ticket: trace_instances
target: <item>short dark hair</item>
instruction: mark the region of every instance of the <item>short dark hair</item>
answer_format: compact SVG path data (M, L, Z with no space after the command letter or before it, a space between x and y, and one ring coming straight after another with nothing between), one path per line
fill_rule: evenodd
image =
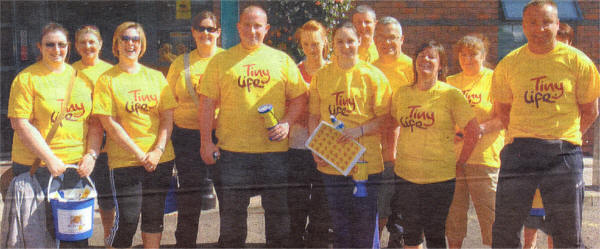
M414 58L413 68L414 76L414 80L413 84L416 84L418 80L418 76L416 68L416 62L418 55L426 49L431 48L435 50L438 54L440 63L439 62L438 80L445 82L448 70L447 65L447 56L444 48L442 44L434 40L429 41L421 44L416 51Z
M523 8L523 14L529 8L535 6L542 6L547 4L551 6L555 9L557 10L557 6L555 2L552 0L530 0Z
M213 12L205 10L197 14L192 18L191 22L191 26L194 30L198 30L200 28L200 24L203 20L208 19L212 20L214 23L216 28L220 27L219 26L216 15Z

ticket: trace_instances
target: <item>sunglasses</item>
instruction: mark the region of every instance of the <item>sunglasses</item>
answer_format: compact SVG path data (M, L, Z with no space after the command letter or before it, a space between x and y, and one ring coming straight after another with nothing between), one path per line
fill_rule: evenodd
M135 42L139 42L140 40L140 36L131 36L123 35L119 38L123 41L126 42L132 41Z
M217 31L218 29L214 27L206 27L202 26L198 26L194 28L195 30L199 32L203 32L208 31L209 33L213 33Z
M48 42L44 44L45 46L45 47L49 48L53 48L57 46L60 48L65 48L69 45L66 43L62 42L56 43L52 42Z

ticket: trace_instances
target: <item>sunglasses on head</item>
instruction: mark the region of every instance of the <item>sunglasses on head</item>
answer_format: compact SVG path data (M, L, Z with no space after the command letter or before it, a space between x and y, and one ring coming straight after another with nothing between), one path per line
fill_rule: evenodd
M140 36L131 36L123 35L119 38L123 41L126 42L132 41L135 42L139 42L140 40Z
M197 30L199 32L203 32L208 31L209 33L213 33L217 31L218 29L214 27L206 27L202 26L198 26L193 29Z
M53 48L57 46L60 48L65 48L69 45L67 43L61 42L56 43L52 42L46 42L44 45L48 48Z

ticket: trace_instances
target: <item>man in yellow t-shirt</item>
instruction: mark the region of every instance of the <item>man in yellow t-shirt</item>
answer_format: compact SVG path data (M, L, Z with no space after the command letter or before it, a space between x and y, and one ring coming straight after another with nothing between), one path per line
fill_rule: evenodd
M499 64L494 73L492 81L492 97L498 104L498 115L507 128L507 144L501 152L501 162L496 203L496 214L492 238L493 248L513 248L520 247L520 231L530 209L535 190L539 186L544 206L547 212L550 223L549 231L557 248L584 248L581 233L581 226L584 184L582 177L583 167L581 147L582 141L581 136L590 126L598 115L598 98L600 94L600 76L593 62L582 52L556 40L559 23L556 4L552 1L532 1L523 8L523 29L529 43L508 54Z
M410 84L414 78L413 69L413 63L411 58L402 52L402 47L404 39L400 22L391 16L387 16L382 18L377 22L374 40L380 56L373 64L383 72L389 81L392 91L392 95L399 88ZM380 186L380 190L378 194L378 206L380 237L383 227L387 225L388 218L391 214L391 210L390 201L394 193L394 187L393 183L394 175L393 171L395 159L397 136L399 133L399 127L395 131L394 140L390 140L390 136L382 136L382 151L384 162L384 172L382 176L384 181ZM391 226L387 228L390 233L390 243L397 237L395 233L398 230Z
M208 65L197 93L201 95L200 127L201 141L201 157L206 164L215 164L215 157L219 157L215 171L216 184L222 187L220 200L221 210L221 225L219 247L232 248L244 247L247 233L246 222L249 199L259 190L262 197L262 204L265 210L266 247L285 248L290 225L287 203L287 193L279 188L287 183L287 162L288 136L290 124L296 119L306 105L306 95L307 87L294 61L286 54L263 44L263 40L269 29L266 12L262 8L255 6L249 6L242 11L237 27L240 37L241 43L226 51L214 56ZM267 127L265 120L256 109L264 104L271 104L273 113L278 122L275 126ZM218 104L219 113L216 131L218 148L211 139L211 133L214 114L214 108Z
M373 41L374 32L377 21L376 20L376 14L374 10L370 7L366 5L361 5L356 8L355 12L352 16L352 22L356 29L358 33L360 39L359 54L359 59L369 63L372 63L378 59L379 57L377 49Z

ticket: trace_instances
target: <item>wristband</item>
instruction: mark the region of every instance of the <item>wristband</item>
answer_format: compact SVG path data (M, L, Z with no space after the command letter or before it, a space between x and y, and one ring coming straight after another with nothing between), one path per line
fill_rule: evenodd
M96 153L94 152L90 152L85 155L88 155L94 159L95 160L97 160L97 156L98 157Z
M164 153L165 152L165 148L161 146L156 146L155 149L157 149L161 151L161 153Z

